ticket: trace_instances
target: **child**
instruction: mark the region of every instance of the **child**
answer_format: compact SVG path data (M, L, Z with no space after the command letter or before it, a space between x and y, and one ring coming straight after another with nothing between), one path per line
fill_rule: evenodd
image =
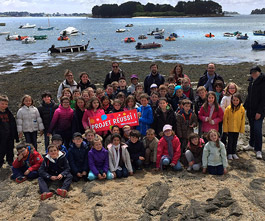
M61 98L65 96L66 98L67 96L70 100L70 107L73 109L75 105L75 100L73 99L73 95L70 89L68 88L64 88L66 89L63 89Z
M32 97L28 95L24 95L22 99L21 106L17 113L17 130L19 134L19 138L22 138L24 132L24 135L27 143L31 143L35 148L37 151L37 134L38 130L40 131L41 135L43 134L44 126L38 110L37 108L33 106L33 101Z
M96 136L96 132L92 129L87 129L85 132L84 137L84 141L86 144L88 148L89 151L92 147L92 143L94 140Z
M167 91L167 87L163 84L161 86L160 84L158 91L159 93L159 97L166 97Z
M78 99L81 95L81 93L79 89L75 89L73 92L73 99L71 103L71 107L74 111L75 110L76 104L77 97Z
M226 151L224 144L220 141L219 140L219 135L217 130L213 129L212 129L208 132L207 137L208 142L204 147L202 160L203 164L203 173L206 173L207 167L208 169L209 174L216 175L222 175L227 173L227 168L228 164L227 160Z
M68 152L67 148L63 145L63 140L60 134L54 134L52 137L51 142L52 140L52 144L58 147L59 151L63 152L65 155L67 159L68 157ZM45 152L48 153L48 150Z
M89 87L94 88L92 89L96 90L96 86L90 82L90 79L88 73L84 72L83 71L80 75L80 80L78 84L77 88L81 90L79 91L82 91Z
M125 103L124 111L136 109L136 103L135 99L133 95L130 95L126 98Z
M54 183L61 182L62 186L56 190L56 193L62 197L66 197L67 196L67 192L69 189L73 178L70 172L70 169L69 164L64 154L60 151L59 150L57 146L51 144L51 145L48 146L48 154L45 156L40 168L39 169L39 173L40 177L38 178L40 191L41 195L41 200L44 200L48 198L52 197L53 193L52 190L49 190L49 186Z
M239 133L244 133L245 129L245 110L242 104L242 100L241 97L239 93L236 93L232 95L231 101L231 105L228 106L225 110L223 121L223 127L224 133L228 133L228 143L227 148L228 160L237 159L239 159L237 155L236 154L237 141L238 139Z
M149 98L148 94L144 93L140 96L140 98L141 106L137 108L139 122L139 126L136 127L137 130L140 131L141 135L144 136L146 135L146 130L150 128L150 127L153 122L153 114L151 106L148 104L148 100Z
M157 146L159 141L155 136L155 130L151 128L146 131L146 135L143 139L143 143L145 148L145 165L150 165L150 163L155 166L157 154Z
M193 112L191 108L192 103L191 102L191 101L187 99L183 99L185 100L182 100L183 109L178 112L176 117L177 121L176 125L176 134L180 140L181 142L181 147L182 153L184 153L188 140L189 135L192 133L193 133L194 129L193 128L197 126L197 117Z
M113 88L113 95L116 94L119 84L118 81L113 81L111 84L111 85Z
M185 94L188 99L189 99L193 104L195 99L194 96L194 92L191 86L190 85L190 79L186 77L184 77L181 82L182 82L183 94Z
M41 107L40 105L38 108L38 110L42 119L44 126L44 139L45 147L46 151L49 144L49 138L47 135L50 124L55 111L58 107L58 105L53 102L51 94L50 92L45 92L41 95L42 101Z
M175 89L174 93L176 96L174 100L172 102L172 107L175 112L178 108L180 100L187 99L186 95L184 93L183 95L183 90L181 86L179 85L175 87Z
M139 75L134 74L132 75L131 76L131 84L127 89L127 90L130 94L134 94L135 90L135 87L138 83L138 79L139 81L138 76Z
M110 113L114 113L123 111L122 104L121 100L117 99L114 99L113 104L113 108L110 112Z
M76 104L73 117L72 128L72 133L78 132L82 134L86 131L85 130L82 123L82 119L85 112L85 101L82 97L78 97L76 100Z
M178 138L174 133L172 129L172 125L167 124L163 127L163 131L164 135L159 141L157 149L157 151L156 170L163 170L163 167L166 166L170 165L173 169L174 170L180 170L183 168L182 167L179 160L181 155L180 142Z
M188 168L187 169L188 172L192 171L192 169L196 171L199 171L202 165L202 156L204 144L204 140L197 134L195 133L191 133L189 136L188 140L187 149L185 153L185 156L189 164Z
M117 134L115 133L120 134L120 129L117 125L113 125L111 128L110 133L105 139L104 145L105 149L108 145L109 143L110 145L111 141L112 134Z
M85 100L85 104L87 105L89 101L90 97L88 91L84 90L83 90L81 94L81 97Z
M1 95L0 96L0 169L1 169L4 162L4 158L6 155L6 160L9 166L11 166L13 162L14 154L13 150L14 148L14 139L16 139L16 142L20 142L18 137L16 121L13 115L8 108L8 103L9 101L7 96Z
M128 177L128 175L133 175L133 171L132 167L129 153L127 149L127 145L123 143L121 143L121 136L118 134L113 134L111 139L112 143L108 145L109 165L110 170L113 174L115 179L117 176L117 178Z
M143 84L139 83L135 86L135 92L144 92L144 89Z
M205 87L203 86L201 86L197 88L197 93L198 95L195 100L195 113L197 117L199 112L199 111L202 105L205 103L206 99L207 91ZM202 122L198 117L198 124L199 122L198 131L199 136L203 135L202 134Z
M91 98L95 96L96 96L94 89L90 87L88 87L88 88L84 90L88 91L89 97Z
M129 125L125 125L122 129L123 134L121 135L123 135L121 140L123 143L123 138L125 143L126 142L129 140L129 136L131 131L131 127Z
M87 178L91 181L97 179L97 178L100 180L107 179L109 180L114 178L114 176L109 170L109 160L108 151L102 146L101 139L97 138L95 138L93 142L93 147L88 153L88 158L89 166L90 170Z
M82 178L86 179L88 170L88 161L87 156L88 152L88 148L85 142L83 142L82 134L78 132L77 132L73 134L72 144L70 146L68 155L69 163L73 177L73 181L76 182L77 182Z
M109 97L110 99L114 99L114 92L113 87L110 83L109 86L108 84L105 91L105 95Z
M122 92L126 97L130 94L127 89L127 85L125 77L120 77L118 83L118 87L115 93L116 97L118 93Z
M99 99L100 101L102 97L106 95L105 94L102 88L98 88L96 91L96 97L100 98Z
M167 100L170 105L171 103L171 107L173 104L173 100L175 99L176 95L174 93L175 88L175 84L170 83L168 86L168 91L166 95Z
M16 146L17 153L17 157L13 163L11 179L15 180L17 183L21 183L25 181L27 179L34 179L38 177L39 176L38 171L42 163L43 159L41 155L36 151L34 147L29 144L24 143L20 143L20 144Z
M151 83L150 90L150 94L153 92L158 92L158 88L157 84L153 83L152 85Z
M176 122L177 122L175 113L170 105L169 106L167 100L165 97L161 97L160 99L159 97L159 105L155 112L154 116L154 120L152 126L152 127L155 131L156 135L157 133L158 138L161 138L163 135L163 129L164 125L169 124L173 126L173 131L175 131L176 127Z
M142 141L139 140L141 136L140 132L136 130L132 130L130 133L130 138L126 143L128 147L127 147L134 170L140 170L144 160L145 160L144 155L145 157L145 149L143 144Z
M199 118L202 122L202 133L207 133L212 129L214 129L218 131L218 125L223 119L223 112L217 101L215 92L211 91L210 90L207 94L205 103L204 103L199 112Z
M159 104L159 93L155 91L153 92L151 92L151 94L149 104L152 108L153 114L155 114L155 112Z
M126 98L124 93L122 92L120 92L116 95L116 99L119 99L121 102L121 107L124 108L125 104L125 100Z
M237 93L239 89L238 87L235 83L231 82L229 82L224 90L224 95L221 101L221 104L220 105L224 112L225 110L231 103L231 99L232 95L236 93L236 91Z
M216 80L214 83L213 87L214 87L213 89L216 95L216 97L218 104L220 104L223 97L223 93L224 85L223 81L219 80Z
M108 96L104 95L101 99L102 107L105 113L105 114L109 114L112 109L113 109L113 106L112 106L110 98Z

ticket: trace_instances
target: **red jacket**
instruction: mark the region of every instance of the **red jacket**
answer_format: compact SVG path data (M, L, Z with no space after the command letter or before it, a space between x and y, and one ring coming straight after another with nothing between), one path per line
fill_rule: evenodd
M29 166L28 170L33 171L37 171L40 167L43 161L43 159L41 155L36 151L34 147L29 147L28 145L27 149L29 150L29 158L28 156L24 158L19 161L16 158L15 161L13 163L13 167L15 168L19 168L24 166L27 164L27 160L28 158L29 165L27 166Z
M90 109L90 110L87 109L84 114L82 120L83 127L85 128L85 131L87 127L91 127L90 126L89 118L92 117L105 115L105 113L103 109L98 109L96 110L98 111L94 112L95 111Z
M157 149L157 155L156 166L158 169L160 165L160 161L163 155L169 156L168 150L168 146L167 142L163 136L159 141ZM179 139L175 134L174 137L172 141L173 151L173 157L171 163L174 163L176 165L179 159L180 159L181 153L180 143Z

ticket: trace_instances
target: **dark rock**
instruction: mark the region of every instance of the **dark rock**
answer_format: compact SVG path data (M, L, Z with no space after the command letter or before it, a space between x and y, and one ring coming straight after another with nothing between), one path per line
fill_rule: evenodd
M160 182L155 182L157 183L153 183L149 188L148 186L148 192L145 196L142 203L142 207L147 211L149 212L153 210L159 210L160 208L167 199L168 197L169 192L169 188L167 184Z
M259 207L264 211L265 211L265 203L264 198L265 200L265 194L263 193L258 193L258 194L254 191L249 191L242 194L250 201L254 204Z
M138 219L138 221L151 221L152 220L150 214L146 213L142 214Z
M219 207L211 203L207 205L206 204L204 208L205 210L205 211L209 213L214 212L219 209Z
M144 196L141 197L141 198L137 200L136 204L141 204L144 198Z
M262 190L264 189L265 179L265 178L259 178L257 179L253 179L250 183L250 189L257 190Z
M93 186L91 183L86 183L83 187L82 192L86 194L88 199L88 200L94 198L96 196L103 196L102 192L100 191L92 192L91 189Z
M176 202L174 203L173 204L169 206L168 210L163 214L162 215L160 219L160 221L170 221L174 218L175 218L180 214L182 214L181 210L178 209L178 208L181 204Z
M22 198L26 196L28 192L29 188L29 186L27 186L19 192L17 193L17 197L20 198Z
M222 207L228 207L236 201L232 199L231 194L229 189L225 188L219 191L218 192L215 197L211 203L215 205L215 206Z
M33 66L33 63L31 62L27 62L22 65L23 66Z
M191 200L191 204L187 207L184 209L183 214L180 219L181 221L196 220L208 220L208 215L203 208L200 203L200 202L193 200Z
M230 207L230 212L229 216L234 216L238 217L242 215L243 215L242 209L241 208L238 204L238 203L235 202L233 205L233 206Z
M230 167L233 169L241 171L249 172L251 173L256 172L256 167L254 165L252 160L248 160L241 158L240 158L237 160L229 162Z
M103 220L102 219L102 213L95 207L93 208L94 220L97 221Z
M49 221L53 221L54 219L55 218L51 217L51 213L56 210L57 210L57 207L53 206L55 205L51 205L44 203L40 203L38 210L34 213L31 220L34 221L44 221L42 220Z
M95 207L96 206L99 207L103 207L103 204L101 203L96 203Z
M1 168L0 171L0 181L5 181L3 180L9 179L10 175L11 177L11 173L12 173L10 168Z
M0 201L1 203L7 201L9 198L11 194L11 191L6 190L2 190L1 188L0 193Z

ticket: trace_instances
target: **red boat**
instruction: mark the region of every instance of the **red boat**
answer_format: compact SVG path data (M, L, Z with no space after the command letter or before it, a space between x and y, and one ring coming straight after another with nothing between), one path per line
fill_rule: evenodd
M67 36L60 36L60 38L59 36L57 40L60 41L64 41L69 40L69 37Z
M136 40L132 37L128 37L124 39L124 42L127 43L135 42Z

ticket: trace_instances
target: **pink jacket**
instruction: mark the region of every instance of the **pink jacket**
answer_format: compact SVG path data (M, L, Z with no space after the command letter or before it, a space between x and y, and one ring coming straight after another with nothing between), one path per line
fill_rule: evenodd
M219 126L218 125L221 121L222 123L224 113L223 112L222 108L219 105L218 111L214 111L211 117L214 122L213 126L212 124L211 124L205 119L209 117L211 107L209 106L208 105L208 110L207 112L205 111L203 105L200 109L198 116L199 118L202 122L202 132L207 132L212 129L214 129L218 131Z
M84 114L82 119L82 123L85 130L88 128L90 128L89 118L92 117L98 116L105 115L105 113L103 109L97 109L97 110L95 113L93 109L89 110L87 109Z

